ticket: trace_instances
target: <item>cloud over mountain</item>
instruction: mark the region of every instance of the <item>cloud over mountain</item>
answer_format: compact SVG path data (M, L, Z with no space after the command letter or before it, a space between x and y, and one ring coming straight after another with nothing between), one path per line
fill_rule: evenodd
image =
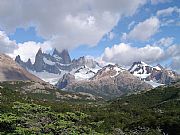
M72 0L68 1L62 0L56 0L52 1L46 0L32 0L28 1L12 0L7 0L5 1L1 1L0 8L0 26L6 31L11 32L18 27L22 27L35 26L38 34L47 40L51 40L52 46L58 48L59 50L63 48L74 48L80 45L85 44L92 46L96 45L102 37L105 34L111 30L117 23L122 16L126 16L133 15L139 7L147 2L147 0L111 0L113 1L105 0Z
M117 63L121 65L125 65L127 66L131 65L134 61L144 61L148 63L153 63L157 61L158 61L164 57L164 51L160 47L147 45L147 46L139 48L135 47L133 47L129 44L121 43L119 45L115 45L112 47L111 48L107 47L104 52L102 56L102 59L106 61Z
M0 32L0 53L13 53L14 50L17 49L16 42L15 41L11 41L7 36L5 32L1 31Z

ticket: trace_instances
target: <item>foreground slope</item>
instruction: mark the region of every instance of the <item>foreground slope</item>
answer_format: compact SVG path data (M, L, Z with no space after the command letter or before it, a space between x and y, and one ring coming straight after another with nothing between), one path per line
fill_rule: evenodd
M113 134L122 135L162 135L166 134L171 135L178 135L180 131L180 81L169 86L165 86L159 87L150 91L142 92L128 96L124 96L113 101L101 103L77 102L64 102L63 100L60 102L49 100L44 101L44 100L32 98L29 94L23 94L19 91L15 89L19 87L23 84L6 84L0 84L0 134L61 134L90 134L97 135L104 134L115 135Z
M18 64L11 58L8 56L4 54L0 54L0 81L10 81L25 80L29 80L39 82L43 82L43 81L23 68Z

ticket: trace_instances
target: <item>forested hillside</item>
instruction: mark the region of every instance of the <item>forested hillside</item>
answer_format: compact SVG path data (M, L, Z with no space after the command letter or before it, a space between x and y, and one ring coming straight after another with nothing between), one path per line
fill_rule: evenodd
M167 87L163 86L146 92L142 92L138 94L131 95L122 97L112 101L104 102L106 101L92 102L77 102L59 101L45 100L47 101L38 100L37 98L29 97L20 93L19 91L15 91L12 87L10 88L1 84L0 89L0 133L3 134L13 133L16 134L73 134L71 135L80 134L110 134L145 135L159 135L163 134L174 135L178 135L180 132L180 81L172 85Z

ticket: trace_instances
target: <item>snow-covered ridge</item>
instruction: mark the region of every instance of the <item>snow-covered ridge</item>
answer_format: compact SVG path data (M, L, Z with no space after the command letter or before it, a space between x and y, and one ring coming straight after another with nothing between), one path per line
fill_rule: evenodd
M81 68L75 69L72 71L71 70L71 74L73 74L74 75L76 80L87 80L93 77L98 71L99 70L102 68L97 65L93 68L87 67L89 66L84 65L84 66L79 67Z
M144 79L151 75L152 71L155 70L160 71L161 69L158 65L154 67L145 63L146 62L139 61L141 62L134 62L130 69L129 68L129 72L130 72L134 75L142 79Z

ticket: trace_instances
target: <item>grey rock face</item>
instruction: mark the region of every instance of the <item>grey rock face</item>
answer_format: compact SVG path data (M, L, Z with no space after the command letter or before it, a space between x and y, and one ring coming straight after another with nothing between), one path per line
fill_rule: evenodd
M60 79L56 85L57 87L61 89L65 88L68 84L73 83L75 80L75 76L69 73L66 74L65 73L61 79Z
M164 69L160 70L162 71L156 71L154 70L151 74L151 75L146 78L147 81L152 80L154 80L158 82L159 83L166 84L170 84L175 81L179 79L180 79L180 76L175 72L170 70Z
M71 59L67 50L63 50L60 55L60 56L63 60L63 64L70 64L71 63Z
M61 70L65 70L70 71L72 69L71 64L71 59L67 50L63 50L62 52L58 52L55 48L52 55L44 53L43 53L41 49L39 49L36 55L35 59L35 63L33 65L30 60L30 58L27 62L23 62L19 56L16 57L15 61L23 67L27 69L29 69L37 72L41 72L45 71L50 73L59 74L61 73Z
M25 63L26 67L29 67L29 69L33 70L33 68L34 68L32 63L31 60L32 59L27 59L29 60Z
M23 62L20 57L19 54L17 57L16 55L15 62L17 63L21 66L26 69L28 66L28 69L34 70L32 69L34 68L32 63L30 59L29 58L27 62Z
M69 54L67 50L62 50L64 51L60 52L56 49L55 48L52 56L59 58L60 59L58 59L60 63L65 64L70 64L71 63L71 59Z
M74 68L83 67L81 66L86 66L90 68L96 68L94 67L99 66L98 62L97 62L90 58L87 58L83 56L84 57L81 57L77 59L73 59L72 63L72 67Z
M41 49L39 49L36 55L35 60L34 67L35 71L39 72L43 71L44 67L44 63L45 64L43 60L43 54ZM27 68L29 68L28 66Z

